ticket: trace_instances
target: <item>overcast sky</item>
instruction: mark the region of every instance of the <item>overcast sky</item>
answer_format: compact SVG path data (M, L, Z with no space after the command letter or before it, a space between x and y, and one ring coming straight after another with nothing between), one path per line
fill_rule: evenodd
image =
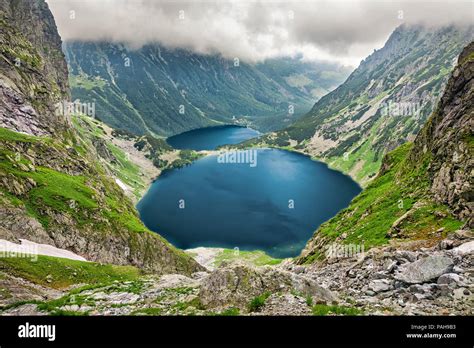
M253 62L276 56L302 54L307 59L319 59L336 61L345 65L355 66L376 48L380 48L394 29L402 23L412 24L416 23L440 26L454 23L471 25L474 21L473 0L448 0L444 1L420 0L393 1L389 0L364 0L252 1L248 0L232 1L216 1L202 0L198 1L122 0L47 0L54 15L63 40L104 40L124 43L135 49L147 43L158 42L168 47L187 48L200 53L219 53L227 58L236 58Z

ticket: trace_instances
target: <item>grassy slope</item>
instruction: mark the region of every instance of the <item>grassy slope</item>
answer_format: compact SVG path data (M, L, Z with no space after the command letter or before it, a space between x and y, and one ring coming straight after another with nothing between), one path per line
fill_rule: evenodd
M47 231L51 224L57 224L53 217L57 214L65 215L71 220L75 227L99 234L131 232L129 241L131 250L136 251L143 249L140 238L132 236L135 234L148 233L163 243L165 248L176 257L176 261L186 268L191 258L180 250L174 247L159 235L148 230L140 220L138 214L130 201L125 197L123 192L105 173L102 167L97 162L90 162L81 155L87 152L87 146L79 141L70 146L56 141L49 137L35 137L0 128L0 177L11 178L23 185L33 181L34 187L20 194L14 192L12 187L6 186L0 182L0 202L9 206L24 207L29 215L37 219ZM82 175L70 175L60 171L33 163L24 155L19 156L10 148L27 148L34 153L33 157L54 157L65 166L84 162L88 163L87 168Z
M141 274L140 270L132 266L121 266L80 261L54 257L39 255L35 262L29 258L11 257L4 257L0 258L0 270L14 276L23 278L33 283L56 289L64 289L77 284L98 284L107 283L115 281L127 281L136 280Z
M436 240L461 227L463 223L452 216L446 206L435 203L430 197L428 190L429 184L426 169L430 159L427 155L418 166L414 166L406 160L412 147L412 143L407 143L386 155L384 164L385 168L368 186L365 190L354 199L348 207L340 212L332 219L320 226L313 238L325 238L329 241L333 241L341 235L347 235L342 243L364 245L365 250L371 247L388 243L389 239L388 233L395 221L407 213L409 213L399 226L401 238L405 238L413 240L430 238ZM300 258L299 262L310 263L315 260L325 258L321 250L314 249Z
M111 172L119 179L133 190L133 193L138 200L141 197L142 193L146 190L148 183L144 181L139 167L130 161L124 151L115 145L108 141L106 141L106 146L108 150L117 160L113 162L102 163L110 168ZM93 147L92 140L94 138L98 138L103 139L106 134L101 122L90 117L84 116L73 116L73 124L83 142L87 143L89 147Z
M214 263L216 267L220 266L224 262L231 262L237 260L242 260L250 263L257 266L270 265L275 265L280 263L284 260L282 259L273 258L262 251L236 251L232 249L225 249L216 256Z
M134 196L138 201L146 191L149 185L149 181L144 179L142 173L142 169L131 161L127 153L113 143L106 137L105 124L98 120L84 115L77 115L72 118L73 126L77 131L80 138L89 148L94 146L93 140L100 139L104 141L108 151L112 154L115 159L114 161L102 161L102 165L106 166L115 176L132 189ZM174 151L176 151L162 138L155 137L151 135L137 136L122 130L115 130L111 133L116 137L122 137L134 142L134 147L140 151L144 151L145 155L156 168L163 171L187 166L205 155L193 150L181 150L177 152L176 158L172 163L162 159L162 156Z
M99 208L98 204L97 193L93 188L99 184L98 180L103 179L102 183L107 187L106 200L106 206L102 208L104 216L110 217L120 224L124 224L131 230L135 232L142 232L146 230L140 222L137 215L131 211L123 210L123 197L113 183L106 179L103 172L94 173L98 176L89 175L71 175L43 166L34 166L32 161L21 155L17 157L12 151L2 147L0 151L0 174L14 176L18 181L34 180L36 186L23 195L17 195L15 202L18 206L18 199L22 202L30 214L36 218L47 228L50 222L49 216L43 213L46 206L58 212L68 213L80 224L91 224L100 229L100 223L90 218ZM51 138L45 137L34 137L20 134L0 127L0 142L20 144L30 143L37 150L48 152L47 148L51 148L60 153L67 151L66 146L56 142ZM77 144L79 152L82 145ZM68 160L67 156L63 159Z
M299 259L303 263L310 263L315 260L324 258L323 252L327 244L335 241L362 245L366 248L387 243L390 237L405 240L423 240L427 243L432 244L454 231L462 227L466 222L454 216L448 206L434 201L431 191L433 172L443 164L450 165L450 147L454 146L458 149L468 149L467 162L472 156L473 143L467 116L472 108L468 97L463 96L462 100L457 99L461 87L466 96L469 96L468 77L458 77L472 75L472 69L469 65L474 56L472 53L458 62L458 67L447 86L443 98L416 138L415 146L410 142L385 155L379 175L369 184L367 188L352 201L349 207L338 213L335 217L324 224L318 229ZM452 125L439 131L446 132L451 126L456 133L444 133L444 137L432 134L432 128L443 122ZM457 105L465 103L464 108L458 110L449 116L445 115L447 106L443 102ZM440 142L445 148L431 149L431 142ZM462 172L466 170L469 174L469 166L460 167L458 172L464 180ZM448 154L444 158L443 151Z

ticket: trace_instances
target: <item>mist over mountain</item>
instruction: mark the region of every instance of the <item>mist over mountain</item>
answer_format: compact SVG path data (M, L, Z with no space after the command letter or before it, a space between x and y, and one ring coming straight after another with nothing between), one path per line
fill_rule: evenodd
M342 85L316 102L311 111L284 130L267 136L259 141L280 146L289 146L324 160L332 166L346 172L361 182L366 182L376 174L384 154L405 142L413 139L434 109L462 48L474 38L473 26L450 26L434 30L425 26L414 26L402 25L394 31L382 49L376 51L365 59Z
M213 340L203 316L337 316L369 316L376 319L354 335L328 335L329 343L361 341L378 345L392 335L408 341L407 328L415 333L412 316L437 316L441 333L422 337L451 344L469 340L467 326L452 325L454 316L472 316L474 235L474 29L472 23L472 2L371 1L292 2L158 2L119 0L4 0L0 2L0 316L142 316L139 320L123 318L127 330L93 338L101 343L129 339L139 343L147 316L155 316L152 326L164 316L180 316L180 330L196 333L178 338L192 345ZM317 335L294 335L287 323L302 321L290 319L278 334L259 334L254 343L269 343L284 336L293 345L306 336L313 342L325 336L322 328ZM148 334L155 341L176 343L176 330L165 329ZM55 343L88 343L90 334L68 337L66 328ZM81 322L103 331L94 320L74 321L70 332L84 333ZM387 328L380 316L399 316L402 328ZM11 317L2 334L22 340ZM244 337L232 325L228 342ZM314 327L334 325L334 321L320 319ZM63 329L70 320L47 321ZM90 114L73 107L85 103ZM196 330L196 323L204 325L203 336ZM341 325L336 329L351 332Z
M171 135L200 127L234 123L249 125L261 131L283 128L308 111L316 100L336 87L348 76L350 69L331 63L304 62L297 58L271 59L259 64L248 64L239 60L229 60L216 55L199 55L183 49L169 50L157 45L148 45L138 50L128 50L123 44L67 42L64 47L69 66L72 97L81 101L95 103L100 118L115 128L124 129L139 134Z
M214 2L131 0L80 1L76 0L48 0L58 25L59 31L64 41L73 41L123 43L134 49L139 49L146 44L158 44L169 49L177 48L186 49L198 54L212 55L217 54L227 59L237 58L248 63L261 62L268 58L291 57L301 54L308 60L325 60L355 67L376 48L380 48L394 29L401 24L437 27L455 24L463 25L472 23L472 3L462 0L442 1L408 1L342 0L330 1L318 0L296 1L220 1Z

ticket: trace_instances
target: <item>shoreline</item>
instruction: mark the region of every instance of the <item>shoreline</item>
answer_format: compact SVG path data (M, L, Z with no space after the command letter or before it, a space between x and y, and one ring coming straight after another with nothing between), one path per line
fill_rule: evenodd
M327 163L316 158L307 153L291 148L272 146L254 146L243 148L238 148L237 145L222 145L225 147L214 150L192 150L201 155L201 156L185 166L190 165L202 158L212 156L216 156L223 151L231 151L233 150L240 151L252 149L259 150L277 150L291 152L305 157L314 162L320 163L326 166L330 170L337 172L349 178L360 187L362 193L365 187L363 186L349 174L342 171L331 166ZM201 246L190 249L180 249L187 253L191 253L196 250L199 252L197 257L207 264L212 261L215 262L215 258L221 253L229 249L218 247L210 247ZM136 202L135 207L138 212L138 204L148 193L152 185L159 179L162 174L172 170L181 168L183 167L176 167L174 168L169 168L159 169L159 172L157 176L149 180L149 184L147 188ZM248 252L253 253L262 253L268 256L263 250L256 249ZM295 258L287 258L291 260ZM317 231L315 230L313 234Z

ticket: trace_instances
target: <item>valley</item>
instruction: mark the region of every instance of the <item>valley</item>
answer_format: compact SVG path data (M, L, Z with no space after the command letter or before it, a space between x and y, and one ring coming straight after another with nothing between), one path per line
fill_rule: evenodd
M406 27L402 25L395 30L381 49L375 51L361 62L360 66L339 87L316 102L311 111L288 127L255 140L250 140L247 145L282 147L302 152L325 162L330 166L349 175L364 187L376 176L385 154L406 142L411 142L434 110L458 55L464 46L469 43L474 35L474 30L472 26L460 28L450 27L442 28L435 32L421 26Z
M96 103L97 113L104 122L117 129L123 129L136 134L148 133L159 136L168 136L199 128L229 124L249 125L260 131L282 128L307 112L315 100L332 90L348 76L350 70L337 64L304 62L297 58L274 59L255 65L248 64L238 59L225 59L217 55L205 55L193 54L185 50L172 50L156 45L148 45L136 51L122 44L83 42L64 42L64 50L69 67L72 98Z
M264 315L473 315L474 302L473 166L474 60L473 27L401 25L394 29L384 46L370 54L352 73L338 63L306 62L298 57L272 58L253 64L180 48L172 49L153 42L134 50L119 42L62 41L46 1L9 1L0 4L0 315L153 315L199 315L203 316ZM95 115L57 113L56 105L76 100L94 105Z
M142 220L149 229L158 232L175 245L184 249L202 246L236 248L243 250L263 250L271 256L279 258L297 256L314 230L321 224L347 205L360 190L359 186L349 178L336 171L329 170L324 164L315 162L301 155L279 150L261 149L254 151L254 162L243 161L226 163L218 161L219 155L206 156L185 168L169 171L162 175L156 180L137 206ZM245 229L240 223L246 220Z

